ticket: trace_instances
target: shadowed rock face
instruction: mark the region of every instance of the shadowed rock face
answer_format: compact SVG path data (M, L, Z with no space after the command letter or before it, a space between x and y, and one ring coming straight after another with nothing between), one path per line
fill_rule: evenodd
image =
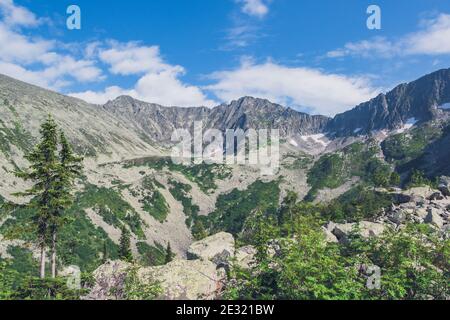
M327 125L327 131L333 133L337 136L353 135L356 131L360 134L366 134L374 130L379 130L386 129L391 130L400 128L407 123L409 119L414 119L419 122L423 122L446 115L448 113L438 108L450 102L450 69L443 69L423 77L413 82L406 84L401 84L386 94L381 94L375 98L367 102L361 104L351 110L338 115Z
M166 143L170 142L171 135L175 129L187 129L192 132L194 121L202 121L204 129L218 129L222 131L229 129L279 129L282 137L291 136L297 134L312 134L321 132L330 119L324 116L312 116L271 102L267 100L248 97L242 98L229 104L224 104L211 109L203 107L182 108L178 107L165 107L140 101L127 96L122 96L102 106L105 110L131 123L135 128L139 128L153 141Z

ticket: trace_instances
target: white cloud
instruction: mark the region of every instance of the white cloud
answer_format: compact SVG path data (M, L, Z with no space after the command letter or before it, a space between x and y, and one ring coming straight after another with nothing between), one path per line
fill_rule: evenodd
M56 41L33 37L25 34L21 31L22 27L36 27L40 24L40 20L31 12L25 8L15 5L12 0L0 0L0 11L3 18L0 23L0 72L20 80L54 90L58 90L71 84L73 80L87 82L102 80L103 78L101 69L95 66L95 61L88 59L74 57L70 52L64 52L65 44L58 44Z
M25 8L14 4L13 0L0 0L0 11L3 17L4 23L10 26L21 26L30 27L37 26L40 22L32 12Z
M178 72L182 72L185 70L180 66L174 66L164 63L164 62L160 54L160 50L158 46L140 46L136 43L132 42L123 44L122 43L112 42L111 48L100 51L100 59L111 66L110 71L114 74L124 75L139 74L143 74L149 72L157 72L171 70Z
M140 76L133 88L126 89L115 86L111 86L100 92L89 91L82 93L74 93L73 95L95 103L103 103L120 95L127 94L146 101L157 103L185 106L214 105L215 102L207 98L200 88L182 82L180 78L185 74L185 70L182 66L167 64L162 57L158 46L142 46L135 42L123 43L112 41L106 44L102 42L93 42L88 44L82 49L84 57L78 58L73 55L69 45L50 40L28 36L21 31L21 27L37 27L40 21L33 13L22 7L15 5L12 0L0 0L0 8L3 19L0 24L0 73L37 85L54 90L59 90L69 87L74 82L85 83L103 80L105 76L97 63L100 61L108 65L111 73L117 75L136 75Z
M409 54L426 54L431 55L450 54L450 14L441 14L434 19L429 20L425 22L426 26L425 30L409 35L405 40L408 55Z
M227 50L246 47L257 40L262 37L257 26L245 22L243 23L239 23L227 30L227 36L225 37L226 43L222 46L221 50Z
M370 40L364 40L359 42L351 43L347 43L343 48L328 52L326 57L333 58L338 58L350 55L357 55L365 57L370 57L375 55L378 57L390 57L394 55L398 52L397 46L383 37L375 37Z
M0 23L0 43L2 44L0 47L0 59L4 61L28 64L36 62L43 62L48 58L47 54L54 46L53 42L40 39L32 39L17 32L10 29L7 25Z
M269 8L267 2L269 1L259 0L237 0L237 2L242 4L242 12L251 16L256 16L254 17L262 18L268 14L269 10Z
M132 90L127 91L117 86L111 86L102 91L93 91L89 90L84 92L73 93L69 93L69 95L83 100L95 104L103 104L108 101L116 98L122 95L131 95L133 94Z
M319 114L332 115L343 111L373 97L380 91L371 87L369 80L362 77L349 77L342 75L325 73L319 70L307 68L292 68L270 62L255 64L247 59L238 69L213 73L210 77L217 82L205 88L211 91L222 101L229 101L247 95L264 98L285 105L290 105L302 109L307 109Z
M450 14L441 14L433 19L427 20L423 23L422 30L408 34L396 40L392 40L382 37L375 37L371 39L348 43L342 48L328 52L326 57L333 58L338 58L346 56L381 57L387 57L413 55L439 55L450 54Z
M115 98L120 95L129 95L137 99L164 105L172 105L185 107L192 106L212 106L217 103L207 98L200 88L184 83L179 78L185 74L185 70L182 66L167 64L162 57L158 46L139 46L136 42L125 43L111 42L109 47L105 49L99 49L99 56L101 60L109 65L109 69L111 73L119 75L141 75L133 88L127 89L115 86L109 87L102 91L98 92L88 91L75 93L71 93L71 95L85 100L92 103L102 104Z

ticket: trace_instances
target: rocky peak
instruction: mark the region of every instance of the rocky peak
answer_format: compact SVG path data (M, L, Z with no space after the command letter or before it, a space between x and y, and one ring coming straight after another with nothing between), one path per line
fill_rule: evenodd
M386 129L390 130L399 129L408 124L423 122L437 118L443 115L445 111L438 108L438 107L450 102L450 69L443 69L430 74L408 84L402 84L385 94L381 94L367 102L361 104L351 110L338 115L330 122L327 128L329 132L333 132L336 136L342 136L358 134L366 134L372 131Z
M247 96L233 101L228 104L223 104L213 108L197 107L186 108L178 107L165 107L140 101L128 96L121 96L116 99L105 104L103 108L119 117L130 120L156 142L169 142L173 130L180 128L192 129L194 121L202 121L205 129L215 128L223 131L227 129L240 129L279 128L282 136L289 136L297 134L320 133L330 119L323 116L311 116L266 100Z

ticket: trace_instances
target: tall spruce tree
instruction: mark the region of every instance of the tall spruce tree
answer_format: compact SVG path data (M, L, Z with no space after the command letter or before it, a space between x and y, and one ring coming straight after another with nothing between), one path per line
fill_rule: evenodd
M17 196L32 197L27 206L34 209L35 215L33 220L37 231L38 239L38 246L40 249L40 277L45 279L46 265L46 256L47 246L51 244L51 265L52 277L56 277L56 245L57 235L59 228L65 220L64 211L72 202L71 192L73 188L74 181L81 173L82 167L81 163L82 159L75 156L70 145L62 132L58 132L57 126L50 114L41 126L40 132L41 136L40 142L36 145L32 152L25 156L30 163L29 169L25 171L20 171L16 172L17 176L27 181L31 181L34 185L24 192L16 193Z
M121 229L120 245L119 250L119 258L123 260L128 262L132 262L133 260L130 241L130 233L128 229L123 225Z
M73 196L72 192L75 181L82 174L82 158L76 156L73 152L72 148L67 139L62 131L60 131L59 138L60 149L59 154L59 164L55 181L57 194L57 198L52 211L49 227L51 238L51 269L52 277L55 278L57 265L56 259L57 255L57 235L61 225L67 221L65 214L65 210L73 203Z
M40 249L40 277L45 279L46 255L46 248L49 241L49 235L48 230L52 215L54 205L58 202L58 192L56 184L56 178L58 174L59 164L57 153L58 139L58 134L57 125L50 115L40 127L41 140L29 154L24 157L31 163L28 171L20 171L16 172L17 176L25 180L33 183L32 187L24 192L16 193L17 196L29 197L33 198L29 201L29 206L35 209L36 214L33 220L38 234L38 246Z

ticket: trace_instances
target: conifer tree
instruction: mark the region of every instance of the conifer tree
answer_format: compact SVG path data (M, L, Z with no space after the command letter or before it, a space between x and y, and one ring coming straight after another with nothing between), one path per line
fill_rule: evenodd
M165 264L166 262L166 264L171 262L173 260L174 254L171 248L170 242L169 241L166 249Z
M128 262L132 262L133 260L130 241L130 233L126 227L122 225L121 232L122 232L120 240L119 254L119 258L123 260Z
M65 210L73 203L73 198L72 191L75 180L77 178L81 175L82 167L82 158L76 156L73 151L63 132L60 130L59 141L60 145L59 158L59 164L55 184L56 182L57 198L51 216L49 230L50 228L51 240L51 266L52 278L56 277L57 235L61 225L67 220L64 214Z
M34 221L38 236L38 246L40 250L40 277L45 279L46 255L46 249L48 242L49 235L48 231L54 204L57 203L58 192L56 189L55 179L58 173L59 163L57 153L58 133L56 124L50 115L40 127L41 140L29 154L24 157L30 162L30 167L28 171L22 171L16 172L17 176L27 181L31 181L34 185L24 192L17 193L16 196L31 197L31 201L29 202L29 206L35 209L36 214Z
M16 172L17 176L27 181L31 181L34 185L24 192L16 193L17 196L32 197L27 206L34 209L36 214L33 220L38 236L38 246L40 249L40 277L45 279L46 255L47 246L51 244L51 265L52 277L56 277L56 244L57 234L60 226L65 221L64 212L67 207L71 205L73 199L71 193L74 181L81 173L82 167L81 163L82 159L75 156L66 138L62 132L58 132L57 126L50 114L41 126L40 132L41 136L40 142L36 145L32 152L24 157L30 162L30 168L26 171L20 171Z
M104 241L103 246L102 258L102 262L105 263L107 262L109 258L109 254L108 250L107 243L108 242Z

